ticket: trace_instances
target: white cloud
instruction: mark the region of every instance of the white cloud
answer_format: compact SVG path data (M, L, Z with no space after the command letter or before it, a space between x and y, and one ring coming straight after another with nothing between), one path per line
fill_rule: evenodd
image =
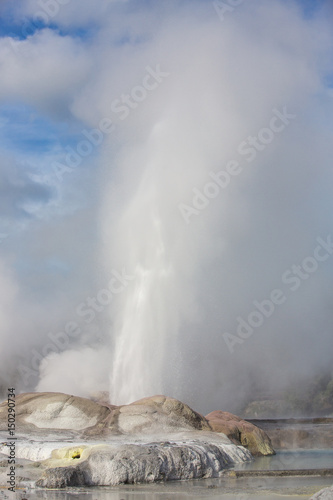
M2 67L2 76L0 86L0 101L21 101L47 114L52 118L68 119L68 109L75 95L80 92L92 68L92 61L87 55L86 48L70 37L62 37L50 29L45 29L24 40L12 40L8 37L0 39L0 63Z

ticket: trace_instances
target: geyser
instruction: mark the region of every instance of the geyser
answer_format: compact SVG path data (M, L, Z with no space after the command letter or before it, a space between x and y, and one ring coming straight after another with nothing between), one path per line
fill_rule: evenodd
M148 8L139 2L108 2L107 14L100 16L92 40L75 39L90 64L84 85L78 84L70 109L85 130L94 130L107 118L114 126L89 158L89 166L80 165L81 183L89 167L95 177L94 192L88 186L82 200L94 195L100 211L88 220L96 247L96 275L88 277L79 297L65 297L70 320L77 322L82 331L79 338L71 339L67 350L44 358L38 390L70 392L84 396L99 390L109 390L111 403L122 404L155 394L169 394L205 412L217 406L237 414L249 399L268 398L301 377L315 375L329 364L332 350L331 257L322 263L293 291L281 278L296 264L315 253L318 236L326 241L331 233L331 213L332 153L330 114L332 103L328 63L333 47L329 6L305 15L298 3L279 0L243 2L221 21L211 2L186 0L179 2L156 2ZM222 334L237 332L239 318L249 319L256 305L271 299L274 289L281 289L285 298L246 339L231 352ZM119 294L101 293L109 282L111 270L134 276ZM89 297L100 297L103 303L93 315L78 316L75 309ZM151 68L164 74L154 86L146 68ZM186 221L180 207L193 207L193 213ZM68 40L53 33L51 43ZM102 341L98 343L92 329L98 327ZM65 250L79 256L82 246ZM128 107L120 114L119 105Z

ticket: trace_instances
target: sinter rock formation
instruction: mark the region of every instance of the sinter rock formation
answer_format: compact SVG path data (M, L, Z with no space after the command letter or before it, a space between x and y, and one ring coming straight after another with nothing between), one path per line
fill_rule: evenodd
M310 500L332 500L333 498L333 485L332 487L326 488L319 491L319 492L312 496Z
M114 485L122 483L153 482L152 481L218 477L227 466L253 459L250 450L257 454L274 454L267 436L253 425L224 412L214 412L208 416L209 420L193 410L187 405L175 399L162 396L156 396L119 407L82 398L59 393L29 393L16 396L16 455L20 469L19 485L31 481L41 487L54 488L79 485ZM0 404L0 436L2 441L7 440L7 403ZM0 483L5 484L7 470L4 465L0 469ZM1 445L0 451L5 459L8 454L8 446Z
M218 411L214 411L205 416L213 431L223 433L235 444L242 445L249 449L253 455L271 455L275 453L270 439L266 433L256 426L228 412Z

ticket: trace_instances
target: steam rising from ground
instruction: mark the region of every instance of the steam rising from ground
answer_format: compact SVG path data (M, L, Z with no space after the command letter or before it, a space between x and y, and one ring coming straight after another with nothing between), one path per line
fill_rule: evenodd
M268 393L285 387L293 378L316 372L328 362L332 350L330 280L332 273L333 257L319 265L318 269L294 292L282 280L283 273L313 253L318 235L325 239L332 229L329 213L332 205L328 187L332 182L330 136L331 132L332 90L325 82L332 39L329 30L330 10L306 20L294 3L256 1L239 5L222 23L210 2L184 2L153 6L149 11L149 26L143 19L146 10L117 10L118 21L127 27L127 42L115 43L114 11L100 20L100 33L86 50L86 57L94 62L94 72L72 102L70 112L93 128L105 117L111 117L116 127L105 139L98 158L98 188L103 185L103 201L97 218L103 241L102 269L92 284L103 289L103 274L125 269L131 280L98 315L102 344L96 342L83 323L81 341L44 360L38 390L62 390L83 395L99 389L109 390L112 403L123 404L156 393L167 393L207 410L217 407L233 411L253 394ZM238 316L245 320L254 308L253 302L266 300L274 289L281 289L287 300L231 353L222 334L236 334ZM250 139L269 126L277 111L294 116L268 141L246 153ZM239 172L207 202L199 195L212 180L212 173L226 172L230 161L237 162ZM132 93L152 71L162 74L143 99L124 101L123 95ZM76 289L72 293L74 311L80 295ZM195 208L190 215L184 218L184 206ZM71 374L71 367L79 367L75 376Z
M318 222L325 226L323 214L318 213L311 175L317 154L325 154L321 147L315 153L300 134L314 136L306 113L314 112L312 96L321 89L320 69L314 67L318 49L307 44L304 34L309 30L317 31L317 26L310 27L293 12L277 5L257 8L255 22L247 10L221 26L214 20L199 23L191 17L187 26L167 26L162 35L157 35L161 68L170 74L146 101L135 110L121 129L131 147L121 153L117 168L123 171L123 183L131 185L116 232L112 228L107 239L112 262L120 255L120 260L137 278L120 297L112 335L117 335L112 367L110 396L112 401L124 403L155 392L185 393L187 398L193 389L193 398L204 398L206 384L223 396L239 384L245 392L250 389L242 374L251 373L253 385L264 375L275 388L276 370L301 370L302 361L315 364L316 348L310 352L305 346L312 334L306 329L307 315L299 317L298 304L306 300L301 289L298 297L288 297L284 309L279 310L242 345L236 345L232 354L222 338L224 332L236 333L237 316L246 316L253 310L253 300L264 300L274 288L282 288L281 276L291 264L306 257L320 232ZM250 155L239 155L239 145L250 135L256 136L261 129L268 126L277 108L294 116L281 134L275 133L273 141L255 153L255 161L248 162ZM180 206L194 207L195 188L202 192L214 172L225 170L229 160L238 160L242 170L204 209L191 211ZM318 270L318 276L312 276L312 291L325 287L325 277ZM281 26L271 21L278 16L292 28L292 32L279 31ZM315 293L312 298L318 327L320 304ZM310 211L316 220L310 231L308 215ZM112 200L106 203L105 214L113 211ZM152 60L150 46L145 60ZM202 206L206 203L197 197L196 203ZM178 51L170 51L170 46L181 47ZM138 128L139 141L133 137ZM174 356L179 350L183 359Z

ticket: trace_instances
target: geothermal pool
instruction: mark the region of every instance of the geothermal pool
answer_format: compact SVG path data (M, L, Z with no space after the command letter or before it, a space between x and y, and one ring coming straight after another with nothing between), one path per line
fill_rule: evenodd
M87 500L169 500L173 499L177 500L194 498L199 500L212 500L216 499L229 500L255 500L259 499L282 500L308 499L316 492L322 488L332 486L333 478L322 478L314 477L298 478L269 478L213 479L159 484L96 488L86 489L74 488L70 491L36 491L27 495L23 498L43 500L76 500L80 499Z
M333 449L314 449L308 450L300 449L298 450L290 450L278 451L276 455L272 456L267 456L257 457L253 462L238 464L234 469L241 470L289 470L312 469L333 469ZM333 476L330 482L333 483Z

